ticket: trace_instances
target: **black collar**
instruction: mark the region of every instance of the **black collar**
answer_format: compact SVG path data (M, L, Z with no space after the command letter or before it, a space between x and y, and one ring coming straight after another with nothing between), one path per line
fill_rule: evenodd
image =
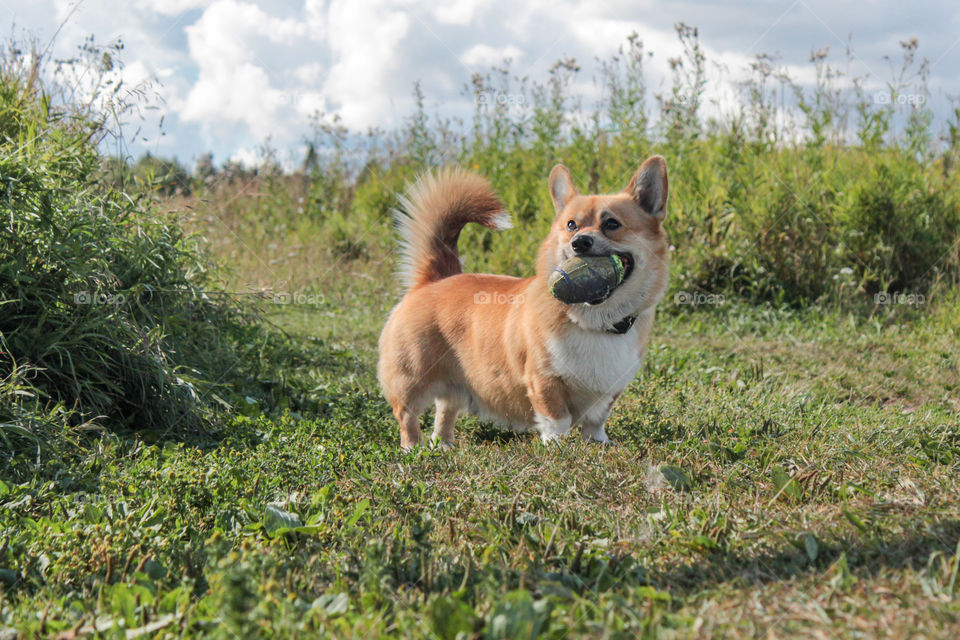
M632 328L637 317L638 316L627 316L622 319L613 325L607 332L619 335L625 334L627 332Z

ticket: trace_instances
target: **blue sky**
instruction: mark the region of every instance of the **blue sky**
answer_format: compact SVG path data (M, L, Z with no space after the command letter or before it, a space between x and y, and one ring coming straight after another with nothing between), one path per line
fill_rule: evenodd
M836 2L804 0L777 2L681 2L538 0L457 0L433 3L423 0L125 0L0 0L0 18L10 24L14 34L27 32L46 44L60 27L51 49L55 57L68 57L91 34L101 43L123 40L124 82L129 86L152 81L157 109L147 112L130 152L175 156L188 163L210 150L218 163L231 158L255 163L258 150L266 140L295 162L315 112L338 113L346 124L359 130L374 126L388 130L400 125L411 109L413 83L420 80L429 110L450 116L469 116L473 103L463 90L473 72L483 72L508 57L515 73L543 79L554 60L573 56L583 67L574 90L588 103L599 96L592 79L596 60L611 56L631 32L637 32L652 55L645 68L651 94L669 87L669 58L681 53L672 25L680 21L698 27L711 67L707 93L716 111L730 106L746 67L757 53L774 53L800 82L812 82L811 50L829 46L832 58L849 77L863 77L867 87L880 92L893 73L891 60L900 61L899 40L919 38L919 55L930 59L930 103L940 118L950 113L950 97L960 95L960 2ZM855 54L848 60L843 53L850 42Z

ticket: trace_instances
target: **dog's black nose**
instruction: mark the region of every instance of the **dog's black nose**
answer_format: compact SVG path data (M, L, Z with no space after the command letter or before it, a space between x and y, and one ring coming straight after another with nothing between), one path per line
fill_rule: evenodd
M573 238L571 244L573 249L576 254L582 254L587 252L591 249L593 242L593 238L586 235L578 235Z

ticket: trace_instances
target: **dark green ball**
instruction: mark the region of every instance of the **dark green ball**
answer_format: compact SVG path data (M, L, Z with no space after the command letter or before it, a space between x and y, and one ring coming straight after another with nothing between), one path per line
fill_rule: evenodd
M569 304L602 301L609 297L622 282L625 275L625 269L622 259L616 255L608 256L587 256L570 258L557 266L547 279L550 293L560 301Z

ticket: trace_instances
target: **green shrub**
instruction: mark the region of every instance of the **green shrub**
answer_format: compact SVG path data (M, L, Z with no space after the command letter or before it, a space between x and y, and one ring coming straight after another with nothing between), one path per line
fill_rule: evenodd
M208 291L211 279L207 261L197 247L184 236L176 220L155 213L147 196L120 192L98 181L102 161L94 143L104 124L52 99L18 61L8 59L0 71L0 399L0 473L16 473L48 459L46 453L76 437L76 429L102 425L147 429L154 433L197 430L213 405L216 388L245 371L238 344L253 337L242 312L233 302Z

